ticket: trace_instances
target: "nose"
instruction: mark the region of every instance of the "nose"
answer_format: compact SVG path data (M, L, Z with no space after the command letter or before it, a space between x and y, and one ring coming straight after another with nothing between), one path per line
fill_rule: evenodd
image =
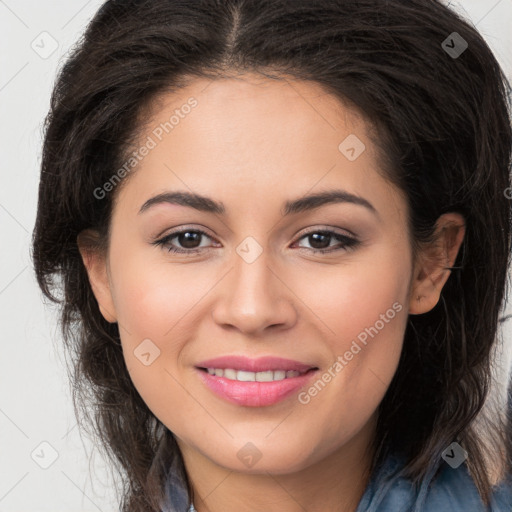
M264 252L254 261L249 263L235 253L234 260L234 266L221 282L218 289L219 295L215 303L212 314L214 321L219 325L225 328L236 329L246 335L258 336L263 334L266 329L270 327L274 329L286 329L292 327L297 320L297 312L294 306L295 297L283 271L280 272L278 265L274 265Z

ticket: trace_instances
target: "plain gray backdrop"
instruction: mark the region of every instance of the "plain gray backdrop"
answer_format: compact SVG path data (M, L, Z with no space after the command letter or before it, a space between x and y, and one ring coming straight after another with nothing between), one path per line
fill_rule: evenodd
M50 96L57 70L61 67L67 54L103 1L97 0L53 0L49 1L23 0L0 0L0 105L1 109L0 136L0 226L1 234L0 269L0 304L1 332L0 383L0 512L26 511L109 512L118 510L114 492L114 484L106 470L106 462L95 452L94 443L80 436L75 420L55 309L45 306L34 278L29 250L36 211L43 121L49 107ZM510 79L512 75L512 0L464 0L450 3L476 25L494 52ZM496 365L500 386L493 392L503 397L512 359L512 320L503 324L502 335L504 341ZM508 305L503 314L512 313Z

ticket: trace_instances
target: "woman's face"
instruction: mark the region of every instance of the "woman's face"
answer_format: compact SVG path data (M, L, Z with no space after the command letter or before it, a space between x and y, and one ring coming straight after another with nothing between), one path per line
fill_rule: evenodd
M409 306L413 269L405 198L378 173L381 163L362 120L314 83L272 81L247 74L242 79L196 80L178 93L163 97L142 135L130 177L117 198L113 212L108 263L108 285L95 284L95 292L105 319L118 322L125 360L134 385L153 413L174 433L181 447L224 467L239 471L286 473L314 464L339 450L365 446L373 434L375 414L398 365ZM207 376L203 361L228 356L248 357L248 362L233 361L212 363L219 369L263 370L257 374L230 372ZM274 366L251 366L251 361L269 357L291 360L311 370L305 374L289 373L285 381L267 382L284 376L279 370L292 371L293 363L277 361ZM175 204L159 195L177 192L211 198L200 201L188 199L189 205ZM307 200L311 195L340 192L337 201ZM168 238L164 245L155 243L177 230L190 233ZM253 382L236 382L235 379L258 379ZM170 247L189 253L169 252ZM223 206L214 212L213 203Z

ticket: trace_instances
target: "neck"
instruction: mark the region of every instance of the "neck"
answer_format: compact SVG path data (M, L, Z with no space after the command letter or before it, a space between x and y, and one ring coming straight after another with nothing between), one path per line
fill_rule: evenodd
M193 492L193 503L197 512L247 512L262 509L268 512L323 512L327 510L339 512L356 512L357 507L369 481L372 453L369 447L374 434L375 418L373 418L348 442L332 451L325 457L309 465L306 464L297 471L286 473L269 472L261 468L259 473L251 473L236 471L220 466L178 439Z

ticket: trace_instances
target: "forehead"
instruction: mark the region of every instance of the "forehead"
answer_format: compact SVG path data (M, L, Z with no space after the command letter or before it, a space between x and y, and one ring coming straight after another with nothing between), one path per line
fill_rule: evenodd
M231 78L215 79L195 79L176 92L161 94L146 111L143 136L151 135L158 144L162 142L170 147L188 148L192 143L210 151L212 155L218 153L229 154L231 159L242 154L244 161L255 160L266 151L280 149L273 154L274 159L280 155L288 160L299 151L316 156L325 149L330 149L329 153L337 153L339 143L350 134L358 134L361 139L367 139L367 127L360 114L354 109L350 108L316 82L307 82L285 77L281 79L272 79L253 74L248 74Z
M316 183L322 188L344 185L353 193L364 193L370 183L380 186L387 186L377 171L378 155L368 135L367 125L360 114L346 105L318 84L285 78L277 80L250 74L228 79L194 79L178 91L160 95L147 111L143 128L138 143L140 147L151 140L151 148L136 165L130 181L134 181L128 195L140 204L143 196L169 190L176 187L216 197L229 204L230 198L261 199L269 194L296 197L314 188ZM361 153L355 160L349 159L343 151L346 139Z

